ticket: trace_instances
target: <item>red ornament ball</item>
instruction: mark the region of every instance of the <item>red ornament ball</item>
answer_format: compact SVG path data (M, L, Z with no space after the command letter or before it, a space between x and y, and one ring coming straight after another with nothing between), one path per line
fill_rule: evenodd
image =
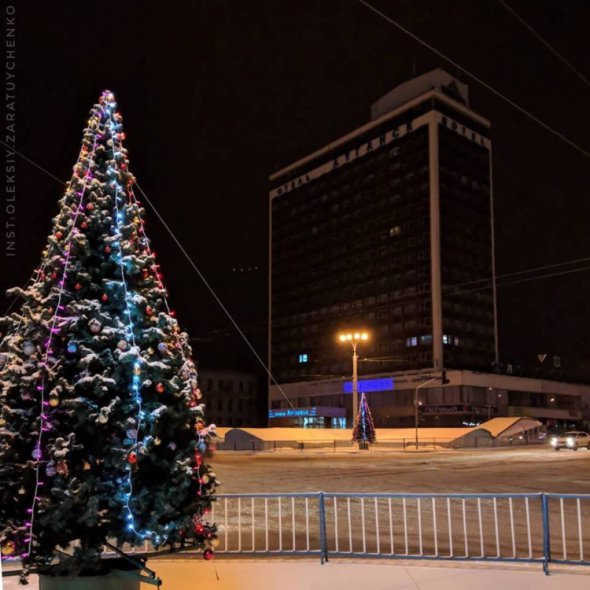
M83 221L80 226L82 230L83 229L87 229L88 227L88 223L85 221Z
M78 281L75 285L75 289L78 290L79 290L83 287L82 286Z
M108 245L104 247L104 251L106 254L110 254L111 250L110 245L109 247Z
M51 276L50 274L51 279L56 280L57 278L57 274L58 273L54 272L52 274L51 272Z
M150 316L153 314L153 308L151 306L147 306L145 310L147 315Z
M162 393L165 391L165 387L162 383L158 383L156 386L156 390L158 393Z
M101 296L101 300L104 302L108 301L108 297L106 293Z
M134 452L130 452L128 455L127 459L130 464L135 464L137 461L137 454Z
M86 205L86 209L89 211L92 211L94 209L94 205L93 203L89 203Z
M214 552L210 549L205 549L203 553L203 558L208 561L211 560L213 560L214 556Z
M199 535L202 535L204 532L204 527L201 523L197 523L194 528L194 532Z
M55 234L55 238L58 240L61 240L63 237L63 233L61 231L57 231Z

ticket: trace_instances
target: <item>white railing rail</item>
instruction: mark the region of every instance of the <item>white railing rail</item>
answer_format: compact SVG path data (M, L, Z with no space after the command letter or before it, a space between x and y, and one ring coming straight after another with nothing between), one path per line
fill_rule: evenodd
M546 573L550 562L590 566L590 495L552 494L358 494L317 492L285 494L217 494L209 520L218 526L216 553L229 556L263 555L268 556L318 556L323 561L335 557L530 562L541 563ZM147 541L142 551L151 552L152 548Z

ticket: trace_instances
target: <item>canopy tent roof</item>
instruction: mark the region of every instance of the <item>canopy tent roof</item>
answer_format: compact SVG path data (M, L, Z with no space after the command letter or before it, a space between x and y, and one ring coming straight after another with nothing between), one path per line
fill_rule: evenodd
M352 440L352 429L314 429L290 427L252 428L237 428L217 427L218 438L230 441L234 440L285 441L310 442ZM539 421L526 417L493 418L476 427L418 428L418 439L442 442L450 442L479 430L485 430L494 438L503 438L515 435L542 425ZM376 428L376 437L378 442L410 440L415 439L415 428Z
M495 438L502 438L512 436L543 425L542 423L532 418L526 417L501 417L497 418L494 418L482 424L477 428L486 430Z
M237 428L231 429L221 428L217 429L219 436L228 440L236 438L249 438L253 440L272 441L297 441L304 442L346 440L352 440L352 429L311 429L288 427L276 428ZM418 434L420 439L436 440L442 442L448 442L469 432L472 428L420 428ZM389 429L377 428L376 433L377 441L381 442L406 439L413 440L415 436L415 430L411 428L393 428Z

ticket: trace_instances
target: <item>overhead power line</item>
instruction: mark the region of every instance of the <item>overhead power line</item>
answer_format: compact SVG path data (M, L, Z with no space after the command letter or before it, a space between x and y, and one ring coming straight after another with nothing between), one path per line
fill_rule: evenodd
M528 273L532 273L552 268L552 269L590 261L590 257L583 257L549 265L545 265L502 274L496 276L497 286L501 287L520 283L589 270L589 266L541 275L535 275L514 280L502 282L502 279ZM477 279L445 286L443 290L450 290L479 283L486 283L485 285L466 290L454 291L452 295L485 290L491 288L492 277ZM42 171L62 185L67 184L31 159L13 148L0 139L0 144L12 150L19 156ZM188 257L188 255L182 246L143 191L139 185L137 185L146 200L184 254ZM197 273L211 291L212 289L200 271L196 268ZM11 303L4 315L8 314L18 297L18 295ZM245 329L254 329L261 325L257 323ZM229 315L229 312L218 299L224 311ZM407 300L414 300L416 296L408 296ZM406 299L402 297L399 301L403 303Z
M428 49L443 59L486 88L496 96L500 98L515 109L576 150L586 157L590 158L590 152L576 143L554 128L540 119L493 87L476 75L416 35L389 16L379 10L365 0L356 0L361 4L400 30L420 44Z
M229 320L268 376L278 389L291 408L295 409L292 403L264 361L260 356L246 335L205 277L180 242L172 230L165 221L158 210L148 197L136 180L135 185L169 234L209 292L221 308Z
M495 277L496 281L506 278L514 277L519 275L531 273L549 269L554 269L565 266L570 266L574 264L585 263L590 262L590 257L582 257L584 258L571 259L567 261L525 269L508 273L498 274ZM472 285L483 282L490 282L495 278L492 276L483 278L477 279L446 286L442 290ZM543 277L534 276L523 278L523 281L532 280ZM585 270L585 268L578 269L574 269L573 272L577 270ZM502 285L511 284L507 282L503 282Z
M33 160L29 158L19 151L14 148L14 146L10 145L4 141L0 139L0 144L7 148L9 150L35 167L59 183L65 185L66 183Z
M590 257L586 257L549 265L545 265L528 269L517 271L496 276L497 288L538 280L582 272L590 270L590 265L571 269L558 269L564 267L583 262L590 262ZM490 290L493 286L493 276L471 281L443 286L442 291L446 297ZM369 311L375 312L396 305L416 302L420 297L416 294L400 296L393 301L371 307ZM215 328L198 335L201 339L221 337L227 337L230 333L227 329ZM261 321L243 327L244 331L255 332L268 328L268 321ZM274 327L283 327L303 323L302 321L296 321L288 319L276 319L272 322ZM502 280L528 273L537 272L554 268L554 272L522 277L511 280ZM485 283L471 288L455 290L459 287L472 286L475 283Z
M546 47L568 68L590 88L590 81L569 61L555 48L538 33L531 25L503 0L498 0L500 4L518 20L534 37Z

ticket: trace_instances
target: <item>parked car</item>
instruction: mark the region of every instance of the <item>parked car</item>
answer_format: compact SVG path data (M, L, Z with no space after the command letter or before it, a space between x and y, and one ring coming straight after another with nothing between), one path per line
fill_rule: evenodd
M551 437L550 442L556 452L563 448L574 450L578 450L578 448L583 447L590 450L590 436L588 433L580 431L569 431L560 435Z

